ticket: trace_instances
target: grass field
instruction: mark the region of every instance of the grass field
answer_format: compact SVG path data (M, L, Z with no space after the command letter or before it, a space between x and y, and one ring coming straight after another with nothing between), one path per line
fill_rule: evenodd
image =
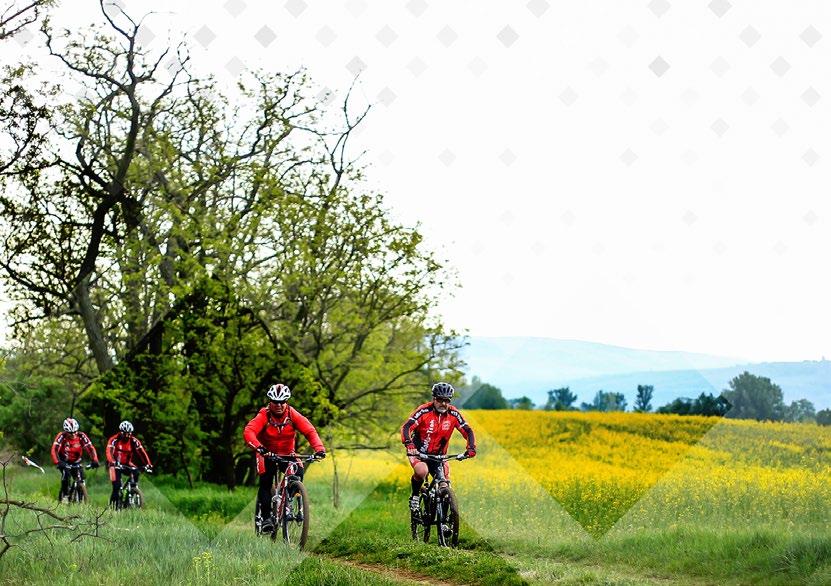
M463 524L459 551L448 551L409 541L406 505L409 470L399 452L338 454L343 503L338 511L331 506L332 461L313 465L306 476L314 516L308 557L255 537L250 524L255 489L245 487L232 492L208 484L189 489L169 478L142 479L149 508L137 513L108 514L104 537L69 544L65 538L36 539L10 551L0 562L0 584L64 582L82 584L142 583L253 584L280 582L306 584L384 584L423 580L439 583L513 584L528 583L595 584L830 584L831 575L831 430L814 426L770 424L653 415L520 412L469 412L479 440L479 458L453 465L452 481L461 505ZM49 502L57 485L57 472L42 476L28 468L10 471L12 495ZM103 471L90 473L91 513L105 505L109 490Z

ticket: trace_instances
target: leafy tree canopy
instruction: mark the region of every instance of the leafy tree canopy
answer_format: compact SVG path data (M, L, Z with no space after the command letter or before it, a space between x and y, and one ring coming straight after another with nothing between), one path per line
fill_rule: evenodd
M731 418L780 421L785 418L785 407L782 390L768 378L757 376L746 371L732 379L729 383L729 388L723 391L722 396L733 406L726 416Z

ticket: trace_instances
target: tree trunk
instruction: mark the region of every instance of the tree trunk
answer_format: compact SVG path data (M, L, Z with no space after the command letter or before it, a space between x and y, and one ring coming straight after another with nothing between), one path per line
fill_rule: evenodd
M108 349L99 317L91 301L89 286L90 275L87 275L79 282L74 291L74 297L85 328L88 339L89 347L94 357L100 374L107 372L113 368L113 361Z
M338 509L340 506L340 492L338 470L336 457L332 435L328 435L327 442L329 446L329 454L331 458L333 466L332 495L332 500L334 508Z

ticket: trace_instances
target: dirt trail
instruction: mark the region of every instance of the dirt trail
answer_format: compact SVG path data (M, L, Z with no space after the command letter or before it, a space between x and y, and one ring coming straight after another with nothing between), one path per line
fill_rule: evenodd
M319 556L328 561L339 564L366 571L406 584L414 584L428 586L458 586L462 583L444 581L431 577L426 576L401 568L394 568L378 564L371 564L362 562L358 562L344 558L325 556Z

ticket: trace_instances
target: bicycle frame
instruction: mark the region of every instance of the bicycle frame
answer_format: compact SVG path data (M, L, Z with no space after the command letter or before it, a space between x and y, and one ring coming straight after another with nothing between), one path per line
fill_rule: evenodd
M72 464L67 463L64 468L71 477L71 481L67 487L67 493L62 496L67 498L69 502L73 502L73 495L77 495L85 485L85 481L81 475L81 469L84 468L90 469L90 465L84 466L81 462Z
M435 455L419 453L418 458L425 462L434 462L438 464L434 472L430 471L431 481L426 486L422 484L421 493L421 501L424 506L420 506L420 511L411 515L411 529L413 538L417 539L420 533L419 527L423 527L423 539L427 543L430 525L436 526L438 542L440 546L446 546L455 547L458 537L458 512L454 494L450 486L450 480L445 476L444 464L451 460L461 461L468 458L465 454L445 455Z
M309 521L308 499L306 490L298 474L298 466L300 462L307 463L317 460L314 455L302 455L294 454L285 456L271 453L267 453L263 455L267 460L277 463L286 463L285 472L280 472L278 465L277 473L282 477L278 479L275 474L275 482L272 486L273 494L271 500L271 509L268 514L272 525L271 539L276 540L278 530L282 531L283 539L287 544L296 545L301 549L304 547L308 533ZM258 522L255 516L255 529ZM294 487L290 495L289 490Z
M266 454L266 458L276 463L285 462L287 465L285 472L280 472L279 467L275 476L275 491L271 501L281 505L287 502L287 497L288 483L300 479L297 475L298 458L303 464L315 461L314 455L290 455L286 456L274 454ZM276 521L279 523L284 512L284 506L277 507L278 513ZM277 475L281 476L277 483Z
M134 506L140 508L143 504L142 500L143 496L138 488L138 476L142 469L137 467L116 463L113 468L127 474L127 478L125 482L122 474L122 480L119 492L118 507L122 508L125 503L129 507Z

